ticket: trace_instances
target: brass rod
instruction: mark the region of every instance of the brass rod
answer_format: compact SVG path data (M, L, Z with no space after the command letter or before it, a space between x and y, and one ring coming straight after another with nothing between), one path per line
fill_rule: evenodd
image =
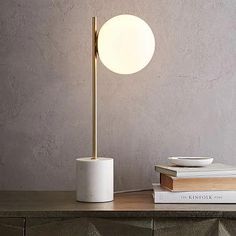
M92 20L92 150L93 154L92 159L97 159L97 17L93 17Z

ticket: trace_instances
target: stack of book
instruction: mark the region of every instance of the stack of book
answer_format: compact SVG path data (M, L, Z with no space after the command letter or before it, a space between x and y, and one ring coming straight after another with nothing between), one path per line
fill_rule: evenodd
M154 192L153 195L155 203L236 203L236 167L231 166L219 163L214 163L210 165L205 167L180 167L174 166L156 165L155 170L160 173L160 184L153 184L153 188Z

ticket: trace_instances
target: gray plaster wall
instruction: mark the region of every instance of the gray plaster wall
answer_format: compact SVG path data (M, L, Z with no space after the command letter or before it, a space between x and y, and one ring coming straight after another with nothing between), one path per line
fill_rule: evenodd
M156 51L151 63L139 73L123 76L112 73L99 62L99 156L115 157L115 182L116 190L143 188L150 188L152 181L157 181L158 177L154 170L154 163L166 163L168 156L182 155L211 156L218 161L236 165L236 0L83 0L0 0L0 190L70 190L75 188L75 158L91 155L91 17L97 15L100 25L113 16L124 13L134 14L146 20L153 30L156 40Z

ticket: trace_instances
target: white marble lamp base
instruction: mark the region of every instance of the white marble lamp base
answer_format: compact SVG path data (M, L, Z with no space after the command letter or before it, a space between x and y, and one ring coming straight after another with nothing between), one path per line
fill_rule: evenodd
M114 188L113 159L111 158L107 158L99 157L95 160L90 157L86 157L84 158L80 158L76 159L76 200L83 202L104 202L113 201L114 193Z

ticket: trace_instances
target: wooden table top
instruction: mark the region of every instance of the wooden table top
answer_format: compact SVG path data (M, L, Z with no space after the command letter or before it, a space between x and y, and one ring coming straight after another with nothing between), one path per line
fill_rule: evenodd
M236 217L236 204L153 204L152 193L153 192L149 191L116 194L114 202L102 203L84 203L76 202L75 192L63 191L0 191L0 217Z

